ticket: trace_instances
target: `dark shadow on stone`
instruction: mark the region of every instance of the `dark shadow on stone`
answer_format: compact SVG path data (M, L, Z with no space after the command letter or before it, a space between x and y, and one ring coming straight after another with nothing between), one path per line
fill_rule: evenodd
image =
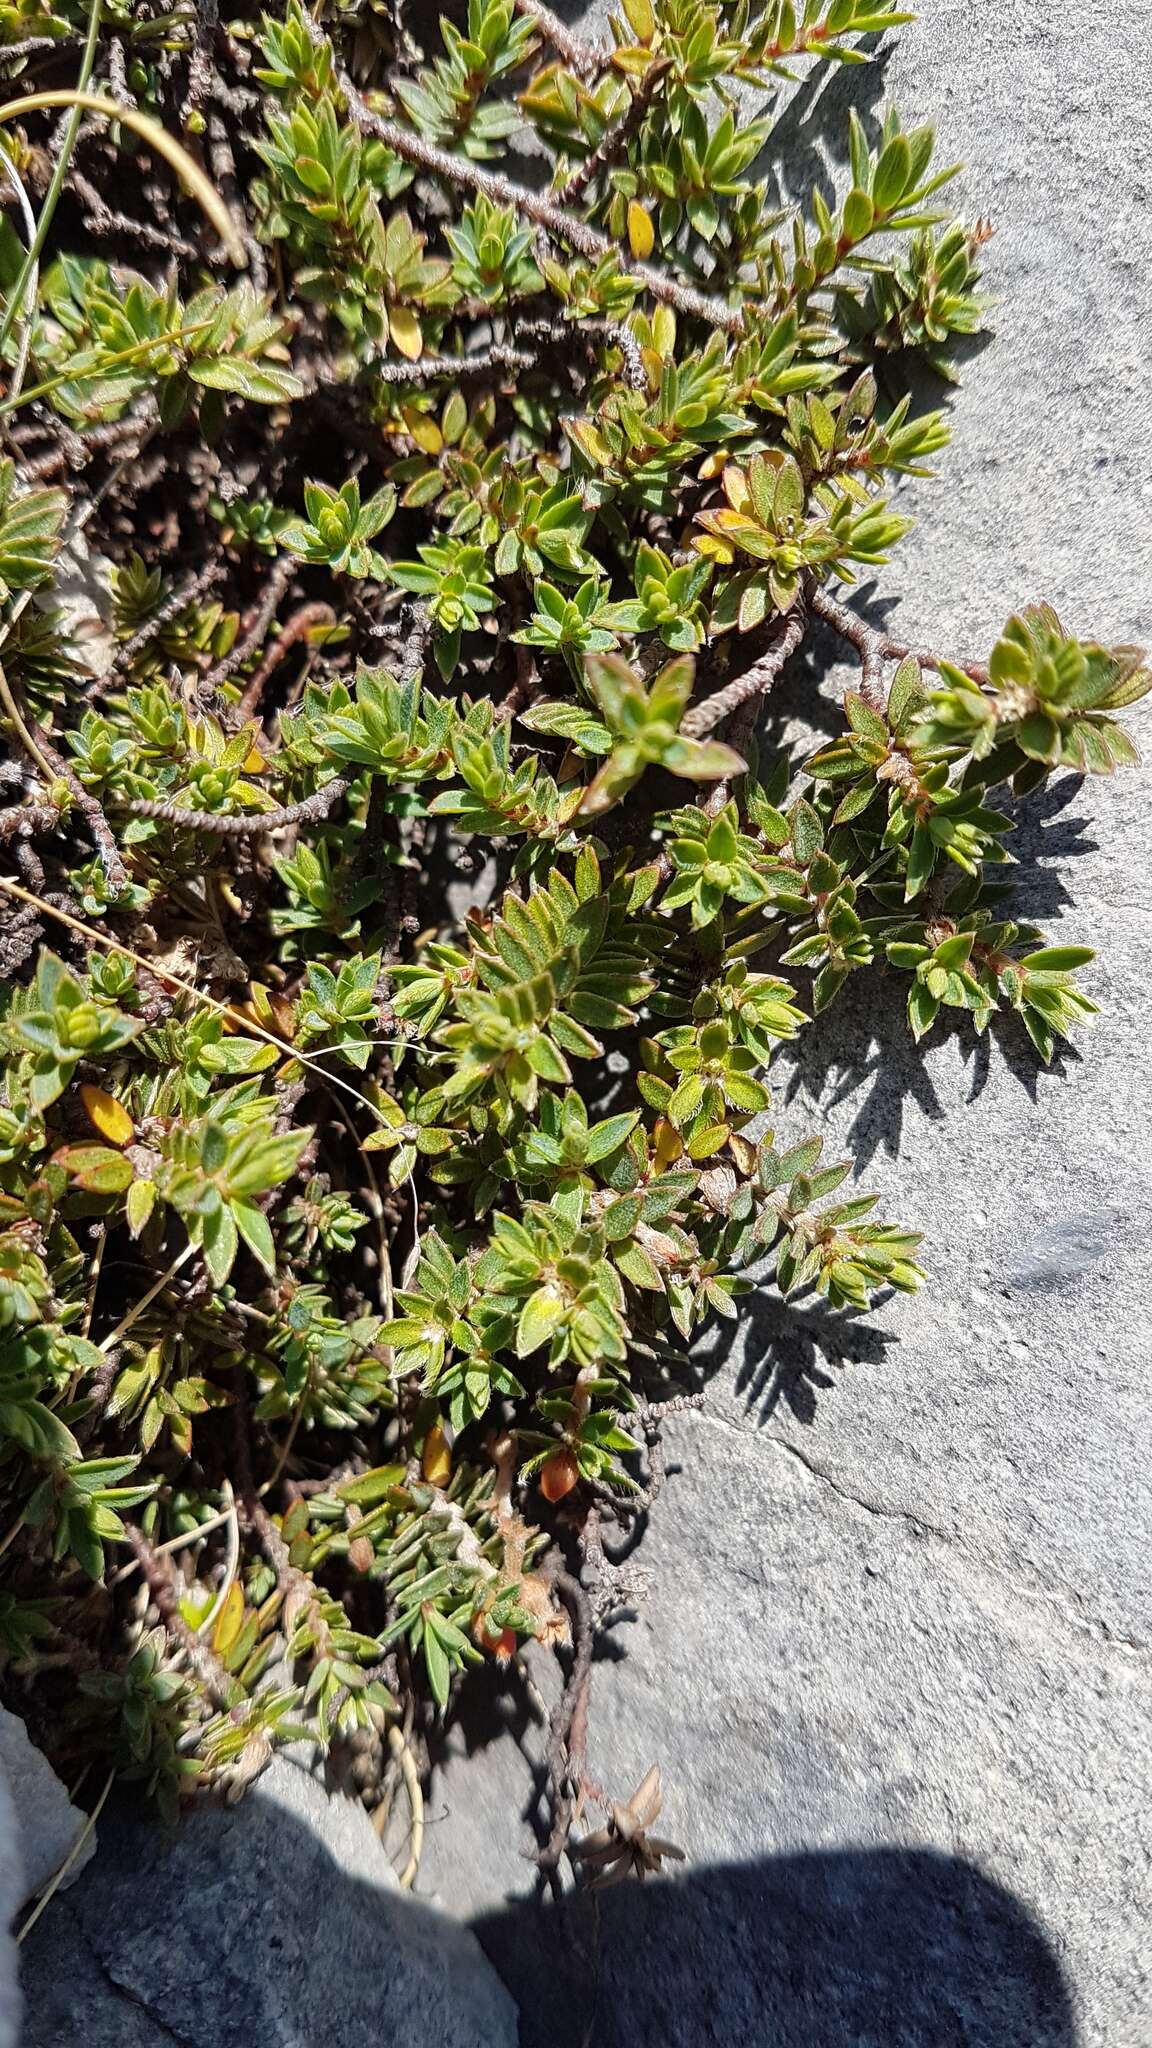
M809 1427L815 1422L819 1396L835 1388L837 1371L855 1363L883 1364L889 1348L898 1342L897 1336L853 1315L832 1310L817 1297L797 1306L762 1288L747 1300L741 1319L742 1354L734 1389L760 1424L768 1422L781 1403L800 1424Z
M559 1906L521 1899L472 1923L474 1932L519 2007L521 2048L851 2048L1077 2048L1069 1991L1048 1938L1017 1899L962 1860L928 1850L849 1845L779 1854L567 1899ZM102 1819L99 1855L72 1891L55 1898L22 1951L26 2048L252 2048L289 2040L302 2048L371 2048L397 2040L412 2048L506 2048L513 2022L466 1928L373 1878L375 1843L331 1854L323 1835L330 1809L304 1823L296 1812L268 1800L257 1785L237 1809L199 1809L177 1829L164 1829L134 1801L119 1798ZM748 1787L751 1822L760 1823L755 1787ZM524 1873L511 1868L508 1883L525 1887Z
M1020 866L1013 877L1011 913L1029 921L1050 921L1075 900L1063 873L1069 862L1098 850L1098 842L1090 836L1096 821L1070 812L1084 791L1085 777L1070 774L1022 799L997 797L997 806L1013 817L1015 829L1006 842Z
M885 96L884 68L888 57L879 36L860 37L859 48L870 56L866 64L813 67L786 99L777 102L779 109L770 137L751 174L768 180L774 204L781 207L800 205L810 215L810 193L815 186L831 208L836 206L846 184L841 171L848 161L849 113L855 111L874 145L880 131L880 112Z
M708 2042L739 2048L1077 2048L1070 1995L1051 1943L1018 1900L965 1861L921 1849L846 1847L778 1855L569 1900L559 1909L528 1904L474 1922L482 1943L521 2007L520 2048L701 2048Z
M236 1808L203 1805L169 1828L137 1797L118 1794L100 1818L98 1854L72 1890L55 1897L24 1945L20 1963L26 2014L21 2048L267 2048L292 2042L294 2048L382 2048L512 2048L516 2019L499 1984L467 1927L397 1889L365 1815L343 1802L311 1802L307 1820L267 1795L258 1782Z
M1073 1045L1061 1043L1049 1065L1040 1058L1015 1013L995 1014L986 1034L977 1034L967 1013L944 1011L919 1043L913 1039L906 1020L907 978L881 963L852 976L830 1009L813 1019L798 1039L780 1048L774 1067L780 1101L789 1106L803 1096L827 1109L860 1098L842 1142L844 1156L851 1155L859 1175L880 1152L895 1158L901 1150L906 1104L914 1101L928 1121L943 1122L945 1117L927 1059L949 1036L959 1039L970 1074L967 1102L976 1102L988 1082L994 1060L1005 1065L1035 1104L1044 1078L1061 1079L1081 1058ZM803 1005L807 991L801 986L799 1000ZM1057 876L1051 877L1056 888L1063 888Z
M781 1048L775 1068L778 1088L785 1075L782 1100L790 1105L802 1094L828 1108L861 1096L844 1143L861 1173L880 1150L894 1157L899 1154L906 1103L914 1100L927 1120L942 1121L945 1114L923 1057L925 1049L939 1040L951 1026L939 1022L919 1047L913 1040L906 1021L907 979L884 967L875 967L851 977L830 1009L812 1020L798 1039Z

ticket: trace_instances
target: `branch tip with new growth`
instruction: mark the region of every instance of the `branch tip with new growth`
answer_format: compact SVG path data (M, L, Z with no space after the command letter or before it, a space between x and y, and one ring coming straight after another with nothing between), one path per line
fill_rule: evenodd
M564 209L560 204L468 159L458 157L373 111L346 72L333 58L335 75L351 116L362 132L377 138L402 159L458 187L481 193L497 204L511 207L594 263L609 254L625 255L617 243L589 224ZM651 296L734 336L745 332L741 312L641 263L628 260L626 267L630 275L640 279ZM308 32L317 47L331 49L320 27L308 23Z

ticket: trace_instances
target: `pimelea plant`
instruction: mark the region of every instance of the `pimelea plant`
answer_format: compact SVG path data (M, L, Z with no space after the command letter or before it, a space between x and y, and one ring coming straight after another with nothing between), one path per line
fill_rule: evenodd
M1004 793L1134 759L1117 714L1151 687L1138 652L1087 639L1031 603L981 656L900 646L844 601L845 587L886 562L907 528L898 493L948 442L945 414L913 408L902 378L913 356L948 377L955 343L978 329L981 225L952 220L931 127L847 118L839 193L780 214L770 173L775 111L806 67L865 61L861 40L909 18L884 0L625 0L602 45L578 40L534 0L473 0L426 57L399 12L367 0L239 14L51 1L0 7L6 213L0 226L0 696L9 746L1 823L0 1646L4 1690L63 1763L100 1754L174 1807L198 1785L240 1790L286 1735L352 1745L361 1782L381 1737L418 1810L421 1715L447 1707L467 1668L541 1641L566 1661L550 1742L546 1868L555 1873L580 1801L592 1635L621 1589L599 1539L656 1493L661 1415L698 1397L689 1345L758 1281L850 1311L921 1282L917 1239L771 1105L772 1052L879 961L905 978L908 1026L1025 1030L1043 1060L1092 1005L1074 980L1088 950L1055 944L1013 915ZM762 737L774 683L817 624L858 661L838 735L796 761ZM582 1844L595 1880L659 1866L654 1777Z

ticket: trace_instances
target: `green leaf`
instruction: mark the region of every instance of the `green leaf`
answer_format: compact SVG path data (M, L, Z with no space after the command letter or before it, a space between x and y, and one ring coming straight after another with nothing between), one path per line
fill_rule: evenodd
M105 1194L120 1193L129 1187L135 1177L131 1161L120 1151L91 1143L82 1143L61 1148L55 1155L55 1159L86 1191Z
M604 1120L593 1126L589 1133L585 1154L588 1163L597 1163L619 1147L639 1121L639 1110L622 1113Z
M566 1301L552 1289L545 1287L539 1289L529 1297L520 1313L516 1336L516 1357L525 1357L549 1340L557 1327L564 1319L566 1312Z
M792 844L796 858L802 866L807 866L823 847L823 829L818 815L811 805L800 798L793 806L789 814Z
M422 1645L424 1660L432 1695L437 1704L442 1707L447 1705L451 1681L451 1666L447 1655L433 1630L426 1622L423 1630Z
M256 365L239 356L194 360L188 365L188 374L193 381L208 388L234 394L255 403L274 404L290 402L302 396L304 388L300 380L290 371L266 364Z
M877 213L888 213L897 206L909 185L912 165L910 143L905 135L896 135L887 145L879 158L872 184L872 199Z
M935 864L935 844L929 826L919 822L914 829L910 844L905 887L905 900L910 901L923 889L931 875Z
M268 1274L274 1274L276 1269L276 1252L272 1230L266 1215L252 1202L234 1199L228 1204L232 1218L240 1234Z
M697 741L678 737L668 745L662 757L664 766L679 777L694 781L713 781L735 777L745 773L747 764L743 757L728 745L717 741Z
M889 691L887 710L888 724L899 737L905 734L916 716L922 711L927 701L919 663L909 655L902 660L895 671Z
M47 1406L34 1398L20 1401L0 1401L0 1443L7 1436L20 1445L33 1457L45 1461L59 1462L81 1457L80 1447L72 1433Z
M222 1204L214 1213L202 1218L200 1239L207 1268L215 1284L221 1287L228 1278L237 1253L239 1242L237 1225L229 1209Z
M1089 963L1096 957L1093 949L1085 946L1066 946L1062 947L1047 947L1024 956L1020 962L1021 966L1032 972L1039 971L1050 973L1065 974Z

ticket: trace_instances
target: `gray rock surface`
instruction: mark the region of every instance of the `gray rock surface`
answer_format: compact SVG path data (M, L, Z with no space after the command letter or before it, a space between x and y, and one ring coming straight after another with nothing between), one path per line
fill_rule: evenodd
M481 1933L522 2002L525 2046L592 2024L597 2045L722 2040L817 2048L853 2041L895 2048L1146 2048L1152 2037L1152 1590L1152 1401L1146 1373L1152 1071L1145 1018L1152 919L1152 815L1146 771L1059 788L1020 813L1025 909L1064 940L1098 947L1088 984L1104 1012L1076 1054L1041 1073L1015 1033L982 1048L934 1032L917 1054L904 1035L895 987L861 980L778 1069L779 1122L851 1147L891 1212L925 1228L929 1289L860 1323L759 1302L710 1387L707 1419L676 1422L669 1448L680 1460L641 1552L653 1590L595 1674L590 1769L619 1797L659 1758L666 1785L665 1828L693 1857L687 1876L603 1901L599 1931L577 1918L570 1972L559 1931L501 1903L527 1887L516 1863L540 1735L514 1727L466 1761L467 1729L445 1759L422 1881L462 1914L490 1908ZM985 266L996 340L968 360L939 477L906 492L920 523L865 603L904 637L979 655L1015 605L1045 596L1071 627L1121 640L1152 640L1152 412L1147 391L1152 233L1152 94L1132 66L1148 27L1141 0L1099 10L927 0L881 66L839 74L788 119L788 184L821 175L847 100L937 118L945 153L966 158L959 203L996 223ZM815 650L780 706L807 715L825 668Z
M15 1811L4 1775L0 1771L0 2048L15 2048L20 2015L20 2002L17 1977L17 1951L9 1929L23 1898L23 1876Z
M21 1899L29 1898L47 1884L72 1850L87 1820L86 1814L70 1802L66 1789L44 1756L31 1742L21 1718L0 1708L0 1781L5 1782L12 1802L22 1875ZM94 1852L96 1842L91 1834L80 1848L64 1883L65 1887L77 1877Z
M515 2048L515 2006L471 1933L401 1894L364 1809L344 1799L333 1799L299 1766L279 1758L236 1809L202 1809L171 1831L129 1809L105 1819L99 1855L73 1892L51 1904L21 1951L26 2012L23 2048L301 2048L372 2048L396 2040L411 2048Z
M30 1742L22 1719L0 1708L0 2048L14 2048L20 2017L16 1946L9 1931L25 1901L44 1886L66 1858L84 1824L85 1815L70 1803L65 1789L41 1753ZM91 1841L83 1846L65 1883L70 1883L94 1851Z

